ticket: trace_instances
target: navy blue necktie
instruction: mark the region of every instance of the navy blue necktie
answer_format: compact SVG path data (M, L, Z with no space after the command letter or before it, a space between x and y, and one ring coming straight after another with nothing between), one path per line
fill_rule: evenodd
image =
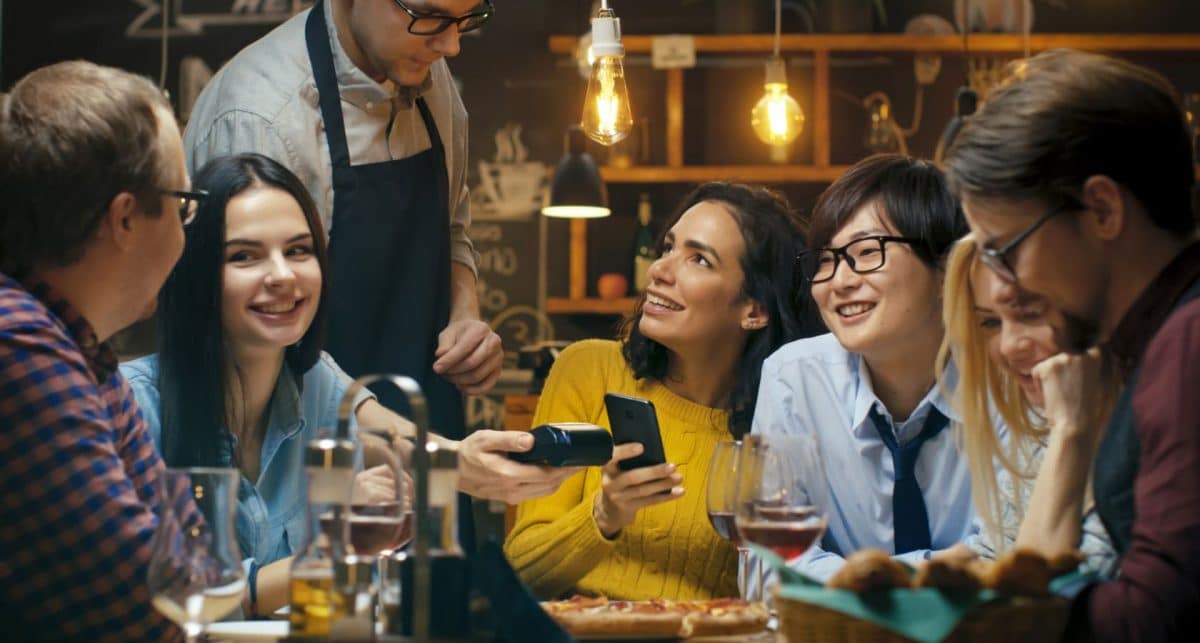
M882 440L892 454L895 476L892 500L893 504L894 539L895 554L931 548L931 538L928 516L923 496L915 475L915 467L922 445L942 431L948 424L948 418L932 406L918 437L898 447L890 422L872 407L870 416Z

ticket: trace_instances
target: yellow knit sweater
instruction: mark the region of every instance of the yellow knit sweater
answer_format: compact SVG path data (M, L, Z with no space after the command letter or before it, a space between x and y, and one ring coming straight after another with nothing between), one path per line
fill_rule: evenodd
M564 482L555 494L519 504L516 522L505 543L506 554L522 579L543 599L577 593L629 600L660 599L690 599L736 596L737 550L715 533L707 519L705 495L706 472L716 442L731 439L727 430L728 412L687 401L656 382L636 381L623 360L618 342L586 339L563 350L548 376L533 422L534 426L547 422L584 421L610 428L603 398L608 391L650 399L656 408L667 460L677 466L685 492L681 498L641 509L633 523L623 528L613 541L602 536L593 517L594 495L600 492L601 470L594 466Z

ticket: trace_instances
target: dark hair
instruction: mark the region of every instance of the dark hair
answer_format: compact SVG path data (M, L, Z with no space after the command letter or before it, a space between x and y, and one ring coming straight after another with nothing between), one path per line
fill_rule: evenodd
M314 320L300 341L285 350L285 364L298 381L316 362L324 341L328 284L327 255L325 236L316 205L305 187L292 172L274 160L254 153L214 158L207 163L195 175L194 188L209 191L193 223L186 227L185 252L166 282L159 298L159 388L161 393L162 449L166 463L171 466L219 465L226 438L228 389L235 384L226 378L228 362L221 312L227 205L236 196L255 187L273 187L287 192L298 201L312 234L316 258L323 276L320 298Z
M949 190L942 172L930 162L896 154L878 154L862 160L852 166L820 195L815 205L810 225L811 248L828 248L832 238L864 204L877 202L901 236L922 240L923 244L912 244L913 250L922 261L936 270L943 267L946 256L955 241L967 233L968 229L957 200Z
M1145 208L1155 226L1184 237L1195 229L1192 208L1192 189L1195 181L1192 144L1186 120L1173 88L1162 76L1146 68L1108 56L1066 49L1046 51L1010 67L1010 78L992 90L982 109L967 121L949 153L946 165L951 187L960 194L984 198L1035 199L1050 205L1078 205L1083 182L1090 176L1105 175L1127 188Z
M818 333L812 314L805 314L809 299L806 291L797 296L794 272L794 261L802 245L799 237L800 223L783 196L763 188L724 182L709 182L701 185L685 197L668 222L659 240L660 247L664 236L688 209L702 202L714 202L723 205L736 221L744 240L746 250L739 261L745 277L742 289L743 295L760 303L767 312L769 321L766 327L751 334L743 351L730 399L729 432L738 438L749 431L754 412L763 361L780 346L792 340ZM623 324L623 354L636 379L663 379L669 370L670 350L645 336L639 331L644 295L633 314Z
M122 192L134 194L140 207L150 216L159 216L163 210L159 192L168 170L164 166L158 107L170 114L170 104L149 80L126 71L83 61L68 61L36 69L19 80L0 104L0 270L10 274L25 272L37 266L67 266L79 260L113 199Z

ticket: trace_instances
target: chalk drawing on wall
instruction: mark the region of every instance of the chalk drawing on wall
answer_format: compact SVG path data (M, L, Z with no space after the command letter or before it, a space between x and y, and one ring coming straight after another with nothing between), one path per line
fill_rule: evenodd
M509 122L494 134L497 151L492 161L482 160L478 161L480 184L472 192L473 218L480 220L526 220L541 207L547 176L545 163L527 160L528 151L521 141L521 124Z
M164 2L170 2L170 24L167 30L170 36L202 35L206 27L215 26L268 25L281 23L313 4L313 0L130 0L144 10L126 27L125 34L131 38L158 38L162 36L161 16Z

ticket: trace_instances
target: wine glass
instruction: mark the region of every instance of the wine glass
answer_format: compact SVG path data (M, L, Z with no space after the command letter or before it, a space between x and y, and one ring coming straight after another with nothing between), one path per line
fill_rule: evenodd
M356 484L354 494L346 514L347 536L355 554L361 556L372 556L400 549L412 539L412 502L408 495L411 491L404 472L403 457L397 448L400 439L387 430L359 428L359 438L364 446L364 454L371 454L364 463L364 470L384 466L390 474L387 481L377 478L368 486ZM326 515L321 518L323 526L328 530L332 515Z
M153 605L159 612L183 628L189 642L201 640L207 625L229 614L240 605L247 584L235 533L236 496L240 475L235 468L195 468L166 469L157 488L159 516L148 573L148 583Z
M735 523L742 540L771 550L787 562L804 554L823 534L827 520L822 510L811 501L807 484L823 482L824 476L815 436L802 435L751 435L744 438L739 459L735 511Z
M737 546L739 571L738 577L739 595L745 599L751 599L758 595L757 589L761 581L761 572L756 576L759 582L752 587L751 582L749 550L742 545L735 523L736 489L740 451L742 446L741 441L723 441L716 444L711 457L706 481L706 507L710 522L717 534Z

